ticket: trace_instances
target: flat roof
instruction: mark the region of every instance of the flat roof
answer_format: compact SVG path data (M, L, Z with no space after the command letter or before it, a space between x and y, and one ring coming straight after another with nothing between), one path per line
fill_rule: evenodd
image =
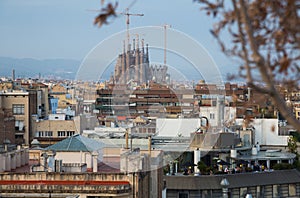
M240 173L236 174L216 175L184 176L186 175L178 176L164 176L163 179L165 179L167 189L180 190L202 190L221 189L220 181L224 178L228 179L229 184L229 188L236 188L267 185L285 184L296 183L300 183L300 172L295 169L289 170L282 170L266 172L262 172Z
M295 159L296 155L296 154L286 152L278 151L270 151L266 150L268 151L260 151L256 154L258 155L240 155L235 158L238 160L244 160L248 161L261 160L282 160Z
M0 91L0 95L29 95L29 92L19 91L10 92L6 91Z

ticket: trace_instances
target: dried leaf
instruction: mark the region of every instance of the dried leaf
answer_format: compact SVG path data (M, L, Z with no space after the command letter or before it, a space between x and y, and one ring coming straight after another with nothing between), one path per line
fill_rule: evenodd
M281 58L279 62L280 66L279 72L282 73L282 72L286 72L290 64L290 60L287 55L288 54L283 54L285 55Z
M112 16L116 17L116 13L115 10L118 4L117 2L114 7L110 2L106 7L101 9L101 13L96 17L94 21L94 25L98 25L98 27L100 27L104 24L108 24L108 23L107 19Z

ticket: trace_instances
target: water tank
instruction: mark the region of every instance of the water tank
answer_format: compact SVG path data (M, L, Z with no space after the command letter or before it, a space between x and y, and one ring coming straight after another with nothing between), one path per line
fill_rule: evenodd
M252 155L257 155L257 149L254 145L252 148Z
M201 151L197 148L198 149L194 150L194 164L197 165L200 160L201 162ZM197 173L198 173L199 170L198 170L197 166L194 166L194 172Z
M198 148L197 150L194 150L194 164L197 164L200 160L201 162L201 152Z
M236 158L237 156L237 150L233 149L231 149L230 156L232 158Z
M243 142L244 146L249 146L250 144L250 135L249 134L245 134L243 137Z
M55 166L54 168L55 164L55 160L53 156L49 156L47 160L48 166L48 172L54 172L55 170L54 171Z

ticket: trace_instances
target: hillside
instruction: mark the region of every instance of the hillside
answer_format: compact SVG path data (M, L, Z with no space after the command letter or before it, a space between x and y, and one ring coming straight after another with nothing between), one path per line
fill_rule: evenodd
M41 60L29 58L24 58L20 59L7 57L0 57L0 76L12 76L12 71L14 68L16 78L20 78L29 77L33 78L38 77L39 73L43 77L52 77L66 79L74 79L81 62L79 60L63 59L47 59Z

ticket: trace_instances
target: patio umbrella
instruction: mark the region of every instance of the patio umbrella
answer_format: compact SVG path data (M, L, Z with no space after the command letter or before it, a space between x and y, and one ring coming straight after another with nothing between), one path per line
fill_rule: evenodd
M244 160L239 160L237 164L239 165L243 164L241 165L245 165L249 164L249 162Z
M181 165L185 167L191 167L189 166L193 167L191 166L196 166L198 165L191 163L193 162L187 161L189 162L185 162L185 163Z
M218 165L230 165L232 164L223 160L219 159L217 162Z

